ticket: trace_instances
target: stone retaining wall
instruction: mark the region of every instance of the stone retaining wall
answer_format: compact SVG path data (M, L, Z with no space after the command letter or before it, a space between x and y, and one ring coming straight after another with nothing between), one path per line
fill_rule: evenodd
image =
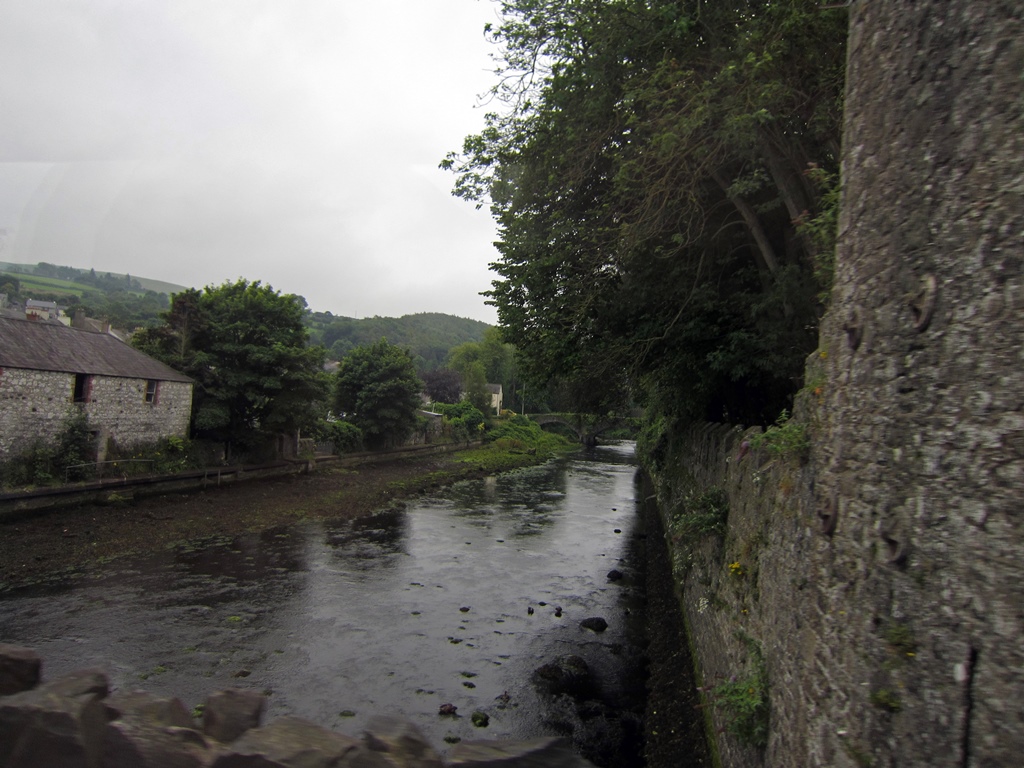
M532 768L585 768L593 764L575 755L562 739L544 739L522 742L477 741L457 744L446 762L412 724L393 717L372 718L366 731L358 738L336 733L299 718L283 717L262 725L265 702L262 694L237 688L209 695L198 719L178 699L158 697L144 692L110 691L105 673L91 668L54 681L40 682L41 660L29 649L0 645L0 768L281 768L417 768L522 766Z

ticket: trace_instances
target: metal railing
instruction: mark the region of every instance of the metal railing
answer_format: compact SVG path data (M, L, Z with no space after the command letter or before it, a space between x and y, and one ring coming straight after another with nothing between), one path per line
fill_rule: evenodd
M135 463L154 463L153 459L118 459L99 462L89 462L80 464L70 465L65 468L65 483L68 483L71 470L86 467L96 467L96 477L101 478L105 475L101 468L104 465L113 465Z

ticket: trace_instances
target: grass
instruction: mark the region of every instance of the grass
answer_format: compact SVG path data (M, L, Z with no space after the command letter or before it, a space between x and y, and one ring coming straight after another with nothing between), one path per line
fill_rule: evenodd
M751 447L756 449L763 448L772 454L781 457L801 459L806 457L811 445L806 423L791 419L790 413L784 409L774 424L770 426L761 434L752 436L750 440Z

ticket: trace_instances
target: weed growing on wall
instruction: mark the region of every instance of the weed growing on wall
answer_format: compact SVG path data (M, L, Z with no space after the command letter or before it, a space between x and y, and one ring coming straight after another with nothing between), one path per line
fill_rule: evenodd
M756 449L763 448L772 454L780 457L801 459L805 458L810 448L810 441L805 423L791 419L790 413L784 409L774 424L761 433L750 438L751 447Z
M767 745L770 718L769 695L767 672L760 650L755 641L747 639L751 654L751 672L743 677L735 677L724 683L703 689L715 706L724 715L726 731L736 737L739 743L762 750Z

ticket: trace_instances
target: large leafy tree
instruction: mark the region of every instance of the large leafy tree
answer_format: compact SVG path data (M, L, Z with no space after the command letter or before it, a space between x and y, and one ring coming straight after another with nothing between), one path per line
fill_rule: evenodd
M449 368L439 368L423 373L424 390L433 402L452 404L459 402L462 392L462 378L458 372Z
M163 325L141 331L133 338L133 345L196 379L192 426L197 435L226 442L230 446L252 447L271 434L294 431L310 426L323 411L330 381L323 372L324 350L308 345L308 337L302 321L304 301L294 295L284 295L258 282L239 281L201 290L190 289L173 296L170 309L163 315Z
M408 351L389 343L383 338L375 344L354 348L341 362L337 376L335 395L335 409L362 430L367 447L377 449L398 445L411 434L415 427L423 384L418 377L413 359Z
M497 307L504 336L519 349L528 374L641 388L666 409L691 416L760 418L781 406L814 343L824 252L801 226L819 215L823 190L814 182L837 171L846 13L811 0L571 0L506 0L502 24L491 32L503 49L503 64L494 95L501 108L488 116L488 126L443 163L457 174L455 194L489 205L499 224L497 278L489 295Z

